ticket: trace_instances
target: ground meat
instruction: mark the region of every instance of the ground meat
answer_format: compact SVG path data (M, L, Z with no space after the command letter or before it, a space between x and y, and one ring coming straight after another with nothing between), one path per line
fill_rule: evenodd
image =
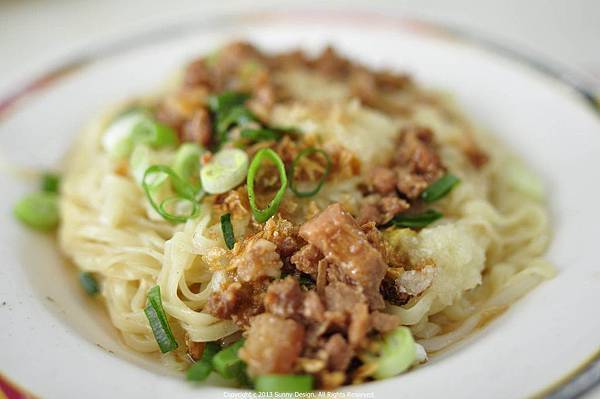
M386 276L382 282L380 291L384 299L388 302L394 305L400 306L406 304L410 300L412 296L402 289L395 279Z
M350 78L350 82L349 82L352 94L360 99L363 104L372 107L376 107L378 100L378 93L376 81L372 73L363 68L353 68Z
M445 170L437 153L433 145L433 134L430 129L418 127L411 127L402 131L400 137L398 150L396 154L396 161L398 174L397 189L410 199L416 199L432 182L441 177Z
M380 166L381 167L376 167L367 175L366 180L367 184L371 190L380 194L386 195L395 192L397 181L397 175L395 171L391 168Z
M186 119L180 112L168 103L163 103L158 106L155 112L155 116L158 121L170 126L176 130L176 131L180 131Z
M338 78L345 78L348 74L350 70L350 63L347 59L340 57L336 51L330 45L322 51L322 53L312 63L314 68L316 68L319 72L324 74L329 77Z
M483 151L478 145L471 134L468 133L463 136L464 137L460 144L463 152L467 157L473 166L480 168L486 164L489 160L488 154Z
M290 374L293 370L298 357L302 350L305 332L303 326L293 320L287 320L268 313L264 313L257 316L252 319L245 343L239 352L239 357L247 363L249 376L254 376L266 374Z
M199 342L191 341L188 335L186 333L185 341L187 349L187 352L191 358L195 361L201 359L204 352L205 346L205 342Z
M373 328L379 332L384 333L388 332L396 328L400 323L398 316L377 311L370 314L370 322Z
M346 373L339 371L333 372L323 372L318 375L318 385L324 390L331 390L335 389L345 383L346 377Z
M281 272L281 268L283 264L277 251L277 246L273 243L259 237L248 242L240 255L234 257L231 261L231 265L237 269L237 274L241 281L251 281L256 280L262 277L267 277L278 278Z
M368 308L366 304L358 304L353 310L351 314L349 327L348 328L348 337L350 344L354 347L358 347L362 345L365 338L371 328L371 320L370 320Z
M376 203L370 201L366 199L361 205L357 219L357 222L362 225L371 222L378 224L383 219L382 215L383 216Z
M325 259L321 259L318 264L317 276L316 281L316 289L319 294L323 294L325 287L327 283L327 270L329 265L328 263Z
M261 237L274 243L277 247L277 251L282 259L288 258L297 252L303 244L303 240L298 235L298 229L289 221L279 216L276 216L270 219L265 223Z
M251 317L264 311L263 300L268 283L268 280L261 280L261 281L249 283L243 283L235 282L230 284L226 289L219 292L214 292L209 298L206 306L203 310L220 319L230 319L240 326L247 326Z
M204 58L191 62L185 70L183 80L183 84L186 86L196 86L200 85L210 87L213 80L208 67Z
M249 214L250 208L247 192L245 186L242 186L237 189L229 191L228 192L218 196L217 197L215 202L221 204L223 213L231 213L235 217L243 217Z
M355 153L336 143L329 142L323 147L328 154L330 155L332 163L331 172L331 176L335 176L342 179L348 178L359 175L361 171L361 163Z
M382 199L379 202L379 208L383 214L383 219L382 224L385 223L391 219L397 214L407 210L410 206L409 203L404 200L399 198L396 196L391 195L380 198Z
M277 99L276 91L274 85L269 83L265 82L254 89L252 99L248 101L248 108L261 118L266 119L269 117L269 113L275 103Z
M387 251L386 244L379 229L377 229L375 222L368 222L368 223L361 225L361 229L365 234L370 244L377 250L381 253L384 259L387 257Z
M268 288L264 300L264 304L266 311L278 316L285 318L300 318L300 313L303 301L303 293L297 281L290 276L286 278L272 283Z
M394 195L390 195L383 197L377 194L367 196L361 206L357 220L360 225L364 224L368 222L374 222L378 225L382 225L387 223L396 215L409 209L410 205L408 202Z
M366 303L366 299L359 289L340 282L333 282L325 287L325 302L328 311L352 313L359 304Z
M348 278L342 267L336 264L328 264L326 270L326 283L340 282L344 284L355 284L350 278Z
M323 255L318 248L310 244L304 246L290 258L292 264L294 264L299 271L315 276L317 275L318 269L318 264L321 259L323 259Z
M293 50L285 52L277 53L270 57L267 61L271 67L277 69L281 69L296 68L302 66L309 66L309 60L306 55L304 51L298 50Z
M316 322L318 323L324 321L324 307L319 297L315 291L309 291L305 294L302 306L302 314L305 319L310 322Z
M300 234L305 240L319 249L330 263L337 264L348 277L361 287L368 300L370 306L374 309L382 308L385 304L379 292L381 281L385 274L387 267L381 255L368 241L365 235L350 214L344 211L340 204L333 204L301 227Z
M411 85L412 81L409 75L405 74L400 74L388 71L383 71L379 72L375 72L374 74L377 85L380 89L387 90L401 90L406 88Z
M212 131L210 116L207 110L203 108L200 108L195 111L191 119L183 124L181 141L196 143L207 148L211 141Z
M241 41L233 42L221 48L215 61L215 69L218 70L221 75L233 74L243 62L253 59L254 60L258 60L263 57L256 47L247 42Z
M345 371L354 355L354 353L352 349L341 334L334 334L328 339L323 348L327 356L327 364L329 369L335 371Z

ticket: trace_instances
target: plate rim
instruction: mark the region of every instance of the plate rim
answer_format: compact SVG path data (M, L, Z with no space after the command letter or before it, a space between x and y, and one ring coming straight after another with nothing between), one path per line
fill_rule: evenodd
M373 8L363 7L342 8L338 7L317 8L305 7L297 4L282 8L241 12L215 11L209 15L194 17L179 23L169 22L162 26L155 23L148 29L123 33L111 38L97 41L73 51L60 62L45 67L43 71L26 78L13 91L9 89L0 94L0 124L15 110L26 106L27 100L48 90L65 78L105 58L125 53L152 43L163 42L195 32L210 30L218 27L231 26L237 22L250 23L284 17L289 20L294 19L327 17L328 21L360 23L371 26L374 22L386 24L387 29L399 29L421 35L434 36L441 40L453 41L486 51L502 58L514 61L528 69L568 88L577 94L582 106L592 111L600 119L600 93L596 93L581 73L571 68L504 44L478 31L405 13L400 10L386 10L385 14ZM536 393L531 397L559 399L578 398L600 386L600 348L580 364ZM6 373L1 373L0 379L21 390L23 397L35 397L25 388L14 382Z

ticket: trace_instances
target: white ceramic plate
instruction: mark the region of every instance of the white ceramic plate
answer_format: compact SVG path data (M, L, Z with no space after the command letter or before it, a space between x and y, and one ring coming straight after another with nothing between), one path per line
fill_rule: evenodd
M354 391L373 392L378 399L400 395L404 398L467 397L503 398L529 396L543 392L598 355L600 340L600 273L597 254L600 216L600 119L581 94L563 82L519 61L433 26L391 16L371 15L364 13L281 12L212 19L144 35L82 52L81 56L37 80L33 85L0 104L0 146L4 158L14 164L45 169L55 167L82 126L96 113L114 102L155 89L164 77L191 58L231 38L247 38L270 50L299 45L313 50L327 43L335 44L341 51L370 64L393 67L410 72L423 84L452 91L469 115L482 125L501 136L539 172L547 185L555 236L547 257L561 270L556 278L541 285L482 331L424 367L393 379L350 388ZM34 190L34 184L4 173L0 176L2 223L0 227L0 368L5 377L31 392L46 398L84 397L89 398L223 397L223 388L189 385L178 376L166 373L152 361L125 348L108 322L104 312L82 293L74 273L57 252L52 237L31 232L12 221L11 206L24 192Z

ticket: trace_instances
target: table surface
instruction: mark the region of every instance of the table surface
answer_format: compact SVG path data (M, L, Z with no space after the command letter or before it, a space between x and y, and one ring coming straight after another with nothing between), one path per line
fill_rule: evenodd
M0 98L39 72L91 43L96 43L130 33L142 31L161 24L170 24L213 13L225 12L232 13L275 7L284 8L290 1L224 0L218 2L195 0L146 1L120 0L86 1L82 0L0 0ZM384 12L388 10L433 21L438 21L480 34L555 65L574 71L592 91L600 92L600 0L508 0L496 1L464 0L426 0L414 1L402 0L390 1L369 1L369 7ZM347 7L365 6L365 2L351 0L327 2L329 7L343 5ZM322 8L322 2L306 0L300 3L307 8ZM600 399L600 387L587 396Z

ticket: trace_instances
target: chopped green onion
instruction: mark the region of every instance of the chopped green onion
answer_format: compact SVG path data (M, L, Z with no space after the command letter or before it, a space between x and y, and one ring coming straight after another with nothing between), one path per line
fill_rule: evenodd
M240 137L254 141L275 141L281 139L281 134L275 130L263 128L259 129L245 129L240 132Z
M89 272L81 272L79 276L79 279L82 286L86 292L90 295L94 295L98 293L99 292L99 288L98 283L94 276Z
M314 379L312 375L279 375L273 374L271 375L260 375L255 380L255 390L261 392L283 392L287 393L302 392L309 392L313 390Z
M221 223L221 227L225 243L228 249L233 249L235 242L235 238L233 228L231 221L231 213L227 213L222 215L220 219Z
M382 346L379 352L379 356L376 361L378 366L373 376L377 379L385 379L399 374L405 371L414 363L416 355L416 345L409 328L402 326L386 334L383 338Z
M240 374L244 373L245 363L239 358L238 353L239 349L244 345L244 340L240 340L220 351L212 358L212 364L215 370L223 377L227 379L235 378L239 378Z
M245 93L234 92L230 91L227 91L220 94L209 97L209 106L212 112L216 113L220 113L225 112L234 107L239 105L243 105L250 96Z
M36 192L27 195L16 204L13 211L16 218L23 223L32 228L45 231L53 229L59 224L59 219L58 194L49 192Z
M58 174L50 173L43 174L41 179L40 186L41 190L45 192L58 193L60 184L60 177Z
M149 321L154 336L162 353L166 353L176 349L178 345L174 337L168 322L167 317L163 309L160 291L160 287L157 285L150 289L148 293L148 303L144 310L145 313Z
M318 193L322 187L324 183L330 172L332 165L332 161L330 157L324 150L313 147L309 147L301 151L295 158L292 163L290 173L290 189L296 196L301 197L309 197L314 195ZM312 190L306 191L298 191L294 182L294 176L297 165L301 158L312 155L314 154L319 154L323 156L326 160L326 167L324 172L317 184Z
M169 167L163 165L152 165L145 172L142 181L142 186L151 205L164 219L174 223L182 223L197 216L200 210L197 200L199 194L199 190L183 180ZM155 181L165 175L170 178L171 184L178 197L171 197L166 199L159 204L154 200ZM167 206L178 202L190 206L190 211L186 214L179 213L175 214L168 211Z
M199 382L203 381L207 378L213 370L212 363L209 361L204 361L204 359L201 359L190 366L186 373L186 379L189 381Z
M147 169L151 166L152 162L152 152L150 148L145 145L141 144L136 146L129 158L129 164L131 172L136 181L141 185L143 181L144 175ZM167 178L167 176L163 174L153 181L152 186L157 189Z
M132 140L134 144L144 143L149 145L154 148L175 147L178 143L178 138L173 128L147 117L134 126L132 133Z
M202 185L205 191L211 194L217 194L226 192L241 184L246 176L248 168L248 156L244 150L233 148L227 148L216 153L212 158L209 163L202 168L200 173Z
M193 181L197 182L199 178L200 162L200 157L204 151L198 144L192 143L185 143L179 147L173 165L174 171L185 181Z
M182 218L182 222L197 216L198 210L198 206L195 200L191 199L174 196L164 199L159 205L159 213L164 217L165 214L173 215L177 215ZM175 210L171 213L170 209Z
M205 346L201 359L195 362L187 371L186 376L187 380L192 381L199 382L205 380L210 374L213 371L212 360L216 353L218 353L220 349L219 345L215 342L208 342Z
M519 160L517 159L512 159L504 164L501 175L511 188L528 196L535 200L539 201L544 198L544 186L542 180L536 175Z
M227 131L234 125L242 126L258 119L249 109L242 105L238 105L230 109L225 113L219 113L217 119L217 132L218 136L217 138L219 143L224 143L227 139Z
M215 116L216 124L216 132L217 136L215 142L217 149L227 140L227 132L234 124L241 125L247 124L248 122L256 120L256 116L244 106L245 101L249 98L249 94L228 91L209 98L209 107Z
M285 193L287 186L287 178L284 163L276 152L268 148L264 148L257 152L250 165L247 177L247 188L249 200L253 215L257 222L262 223L266 222L270 217L274 215L277 211ZM254 180L264 158L267 158L274 162L278 170L280 178L281 185L274 197L270 202L265 209L259 209L256 204L254 185Z
M149 145L154 148L160 148L174 146L178 143L177 135L174 130L170 127L154 120L150 114L145 111L138 110L130 112L120 116L113 122L108 127L102 138L101 144L105 151L109 153L112 157L119 158L126 157L132 152L136 145L143 143Z
M131 112L117 118L109 125L101 140L102 147L110 156L117 158L121 158L129 155L133 149L134 145L132 137L135 127L147 119L148 115L143 112Z
M392 225L397 227L416 228L423 228L437 220L443 217L443 214L433 209L430 209L418 214L401 214L397 215L389 222L381 227L388 227Z
M446 174L437 180L433 183L421 194L421 198L427 203L431 203L440 199L449 193L461 180L455 176L451 174Z

